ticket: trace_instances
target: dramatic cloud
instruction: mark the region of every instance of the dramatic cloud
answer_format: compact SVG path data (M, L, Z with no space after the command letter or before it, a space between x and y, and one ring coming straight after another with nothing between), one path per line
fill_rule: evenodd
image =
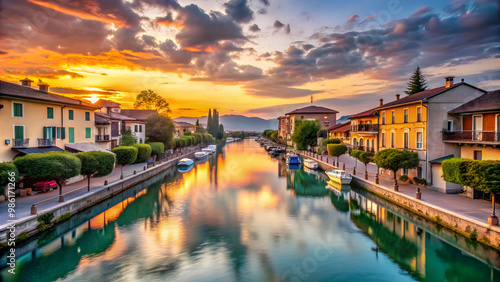
M230 16L233 20L239 23L246 23L250 22L253 18L253 12L248 5L247 0L230 0L230 1L224 4L226 14Z
M256 32L261 31L261 30L257 24L253 24L253 25L249 27L249 30L253 32Z

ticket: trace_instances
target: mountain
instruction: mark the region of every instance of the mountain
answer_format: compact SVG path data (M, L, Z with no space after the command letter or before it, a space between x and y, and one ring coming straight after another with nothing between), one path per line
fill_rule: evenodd
M262 131L266 129L278 129L278 119L272 119L268 120L257 117L248 117L241 115L223 115L219 117L219 123L224 125L225 130L234 131ZM203 116L201 117L179 117L174 119L174 121L181 121L190 123L195 124L198 118L201 124L206 125L207 121L207 116Z

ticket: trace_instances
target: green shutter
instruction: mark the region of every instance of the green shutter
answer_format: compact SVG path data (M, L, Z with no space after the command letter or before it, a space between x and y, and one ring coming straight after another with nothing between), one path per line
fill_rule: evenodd
M46 139L47 137L47 127L43 127L43 138Z
M68 130L69 137L69 141L67 142L71 143L74 143L74 129L73 127L69 127Z
M66 137L65 127L61 127L61 139L65 139Z
M86 121L90 121L90 112L85 112L85 119Z
M23 111L22 104L18 103L14 103L14 116L17 117L22 117L23 115Z
M91 138L91 128L86 128L86 138Z
M73 120L74 118L74 114L73 110L69 110L68 112L69 118L69 120Z
M24 139L24 127L22 126L15 126L14 129L14 139Z
M61 139L61 127L57 127L57 139Z
M52 107L47 107L47 117L48 119L52 119L54 118L53 109Z

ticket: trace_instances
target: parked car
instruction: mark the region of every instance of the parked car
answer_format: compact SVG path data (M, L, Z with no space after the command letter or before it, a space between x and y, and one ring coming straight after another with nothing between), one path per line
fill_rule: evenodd
M46 192L52 190L50 189L55 189L57 188L57 184L55 180L51 180L53 181L44 181L38 182L34 184L34 189L35 191Z

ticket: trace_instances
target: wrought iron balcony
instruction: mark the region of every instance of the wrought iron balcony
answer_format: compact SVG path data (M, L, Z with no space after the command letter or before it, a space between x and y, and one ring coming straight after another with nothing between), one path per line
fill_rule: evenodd
M110 141L110 136L108 135L96 135L95 138L96 141Z
M28 147L29 145L29 138L24 138L26 139L12 139L13 142L12 145L14 148L18 147L16 148Z
M443 141L451 143L469 143L490 144L500 144L500 131L481 131L477 130L475 131L469 130L464 131L443 131Z
M55 139L47 138L38 138L38 147L42 147L55 146L56 141Z
M360 124L356 125L351 125L351 132L377 132L378 134L379 126L378 124L377 124Z

